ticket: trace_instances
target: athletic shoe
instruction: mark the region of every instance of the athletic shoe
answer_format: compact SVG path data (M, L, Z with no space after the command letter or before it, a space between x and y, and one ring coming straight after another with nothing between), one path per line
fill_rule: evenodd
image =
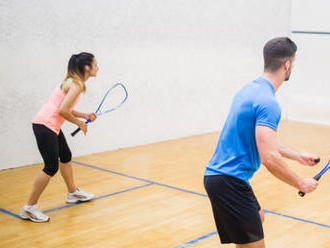
M47 222L51 219L50 218L41 212L38 207L36 203L35 205L31 206L26 205L24 206L23 207L20 216L23 219L29 219L34 222Z
M78 188L77 189L75 192L71 193L67 193L66 201L67 203L71 203L84 202L89 201L94 198L94 194L85 192L82 190Z

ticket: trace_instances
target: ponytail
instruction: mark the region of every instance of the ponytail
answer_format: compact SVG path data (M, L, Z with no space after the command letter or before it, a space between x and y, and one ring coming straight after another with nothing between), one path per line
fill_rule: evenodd
M82 91L84 92L86 91L85 80L85 67L86 65L92 67L92 63L94 59L94 55L90 53L84 52L77 54L73 54L70 59L68 65L68 69L67 74L64 80L65 81L71 78L73 82L74 83L81 87Z

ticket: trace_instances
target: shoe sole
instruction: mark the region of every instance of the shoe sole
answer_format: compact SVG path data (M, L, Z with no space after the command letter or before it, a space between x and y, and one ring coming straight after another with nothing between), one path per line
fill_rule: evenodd
M93 197L85 199L71 200L66 200L66 203L77 203L82 202L80 203L85 202L86 202L90 201L94 199L94 195Z
M31 217L30 217L27 215L20 214L21 219L25 220L29 220L33 222L38 223L49 222L50 220L49 216L48 218L45 222L45 220L41 220L35 219Z

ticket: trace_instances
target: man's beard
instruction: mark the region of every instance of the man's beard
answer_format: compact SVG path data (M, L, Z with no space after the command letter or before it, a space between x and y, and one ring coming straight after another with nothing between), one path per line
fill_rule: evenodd
M290 79L291 73L291 68L290 71L289 70L287 77L286 75L285 81L288 81Z
M285 79L285 81L288 81L290 78L290 73Z

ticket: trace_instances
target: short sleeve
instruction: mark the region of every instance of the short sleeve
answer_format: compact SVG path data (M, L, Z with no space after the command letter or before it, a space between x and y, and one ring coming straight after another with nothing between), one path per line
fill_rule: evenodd
M278 125L281 118L281 109L277 101L272 99L269 100L260 102L261 103L256 104L255 108L256 118L256 126L266 126L271 128L276 131L277 131Z

